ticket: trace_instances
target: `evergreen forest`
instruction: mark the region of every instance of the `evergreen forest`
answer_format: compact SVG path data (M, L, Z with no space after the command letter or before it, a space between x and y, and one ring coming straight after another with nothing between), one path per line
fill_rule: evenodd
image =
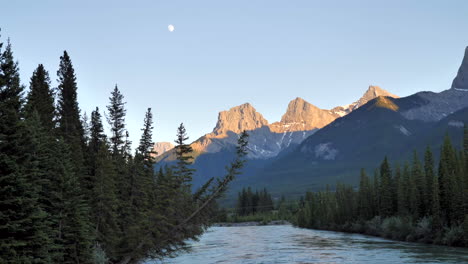
M95 108L89 117L82 113L77 100L77 78L70 55L65 50L58 61L57 87L51 87L51 76L42 64L38 64L29 81L29 85L23 85L20 79L18 62L14 58L12 44L8 41L0 44L0 263L122 263L138 263L146 259L159 259L172 255L185 248L187 239L196 239L208 226L216 208L216 199L222 196L229 184L244 166L248 136L245 132L239 137L236 156L232 162L226 166L226 176L208 180L201 188L192 191L191 182L194 171L190 168L192 148L187 143L187 133L182 123L177 129L175 153L177 157L177 163L154 172L153 114L150 107L142 118L141 135L137 148L133 151L125 121L126 116L125 99L117 86L111 91L104 119L103 109ZM106 125L110 133L105 134Z

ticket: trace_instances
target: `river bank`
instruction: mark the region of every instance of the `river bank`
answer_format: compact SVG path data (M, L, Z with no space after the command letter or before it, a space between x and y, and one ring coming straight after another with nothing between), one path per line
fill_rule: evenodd
M385 218L377 216L367 221L358 221L341 225L332 224L316 226L301 226L294 223L298 227L317 230L340 232L365 235L405 242L409 242L432 245L467 248L468 243L468 239L465 235L468 229L468 225L455 225L451 227L443 227L436 229L433 228L432 218L426 217L414 222L411 218L394 216Z
M237 222L227 222L215 223L211 226L216 227L233 227L252 226L257 226L276 225L292 225L291 223L285 220L274 220L272 221L267 222L259 221Z

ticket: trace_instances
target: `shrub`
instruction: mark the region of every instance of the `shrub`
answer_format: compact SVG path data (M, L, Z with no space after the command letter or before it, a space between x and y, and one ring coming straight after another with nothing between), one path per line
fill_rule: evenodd
M102 248L98 242L94 247L93 252L93 263L96 264L105 264L109 263L109 259L107 258L106 253Z
M371 235L378 236L381 234L381 218L380 216L376 216L370 220L366 221L365 234Z
M432 241L433 241L434 234L432 228L432 217L425 217L421 219L420 219L416 225L415 230L415 239L421 242L428 243Z
M452 226L451 228L447 228L442 240L442 243L449 246L462 246L464 243L464 231L462 227L460 226Z
M382 235L385 237L397 240L410 240L410 241L414 240L411 234L413 230L412 224L410 219L400 217L396 216L392 216L394 217L385 218L382 223L381 228Z
M365 233L365 223L361 221L360 221L353 223L350 228L350 231L356 233Z

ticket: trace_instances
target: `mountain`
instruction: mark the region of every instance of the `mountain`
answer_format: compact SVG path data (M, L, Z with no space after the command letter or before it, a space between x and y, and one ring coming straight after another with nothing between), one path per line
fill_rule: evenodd
M241 131L247 130L249 134L249 151L247 164L232 186L233 191L248 181L255 180L255 175L276 160L289 154L306 139L341 116L331 110L321 109L300 98L296 98L289 103L285 112L280 121L270 124L249 102L218 113L218 120L212 132L205 135L194 141L191 145L194 150L194 167L196 171L193 177L193 187L197 188L212 177L219 177L224 175L226 165L233 159L238 136ZM349 106L347 113L354 111L365 102L374 96L381 94L393 95L375 86L370 86L361 98ZM155 168L174 162L175 157L173 151L169 151L157 158L159 161Z
M239 133L244 130L249 131L249 147L250 149L248 157L251 159L270 159L276 157L281 152L291 148L299 143L319 129L327 125L345 113L350 113L369 100L380 95L396 96L376 86L370 86L360 99L339 112L335 110L327 110L319 108L301 98L296 98L289 103L285 113L282 117L280 121L270 124L251 104L247 103L231 108L218 114L218 119L213 131L199 138L191 144L194 151L194 156L197 160L200 155L211 153L216 153L226 151L232 151L237 143L237 138ZM159 158L160 161L169 162L175 158L170 151Z
M264 126L268 126L268 121L259 113L256 110L253 106L248 103L246 103L239 106L231 108L227 111L223 111L219 113L217 123L211 134L215 137L222 137L226 136L228 132L232 132L238 134L245 130L253 130Z
M359 107L364 105L369 101L377 97L381 96L385 96L395 98L399 98L398 96L391 93L385 90L380 88L379 86L375 86L371 85L361 98L355 102L349 105L336 107L331 110L331 112L341 117L359 108Z
M455 78L452 83L452 88L457 89L468 90L468 47L466 47L464 56L463 60L456 77Z
M303 99L298 97L289 103L285 114L282 116L281 120L270 125L270 130L276 133L281 133L297 131L309 131L321 128L325 126L337 118L339 116L327 110L323 110L307 102Z
M468 122L468 90L465 85L465 78L468 68L467 51L450 89L438 93L430 92L421 92L402 98L395 98L380 96L369 101L364 105L344 116L335 120L312 135L286 154L282 155L247 179L243 179L238 185L250 185L254 187L262 187L266 186L275 194L285 193L291 195L297 195L307 190L322 189L327 184L334 185L338 181L357 185L360 168L366 168L370 175L386 155L390 160L400 163L410 159L413 150L418 150L421 156L426 146L431 146L437 156L445 133L449 133L455 145L460 145L463 131L463 125Z
M168 142L157 142L154 144L153 151L156 152L155 157L157 157L161 155L174 148L174 146L172 143Z

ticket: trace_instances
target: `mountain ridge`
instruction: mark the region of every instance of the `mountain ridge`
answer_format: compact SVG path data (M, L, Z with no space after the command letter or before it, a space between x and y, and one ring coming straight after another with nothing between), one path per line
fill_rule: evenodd
M280 121L274 122L270 124L250 103L246 103L236 106L224 111L219 112L217 122L212 132L206 134L191 143L193 148L196 153L195 158L204 153L214 153L231 148L237 143L237 135L244 130L249 131L250 137L249 147L252 149L249 154L249 158L258 159L268 159L276 156L283 150L292 146L300 143L306 138L343 115L337 113L332 110L322 109L308 102L302 98L297 97L288 103L287 108ZM358 108L363 103L378 95L387 95L396 96L377 86L371 85L358 100L353 103L348 105L349 109L345 109L346 114L351 112ZM159 160L170 160L174 158L169 151L167 154L160 156Z

